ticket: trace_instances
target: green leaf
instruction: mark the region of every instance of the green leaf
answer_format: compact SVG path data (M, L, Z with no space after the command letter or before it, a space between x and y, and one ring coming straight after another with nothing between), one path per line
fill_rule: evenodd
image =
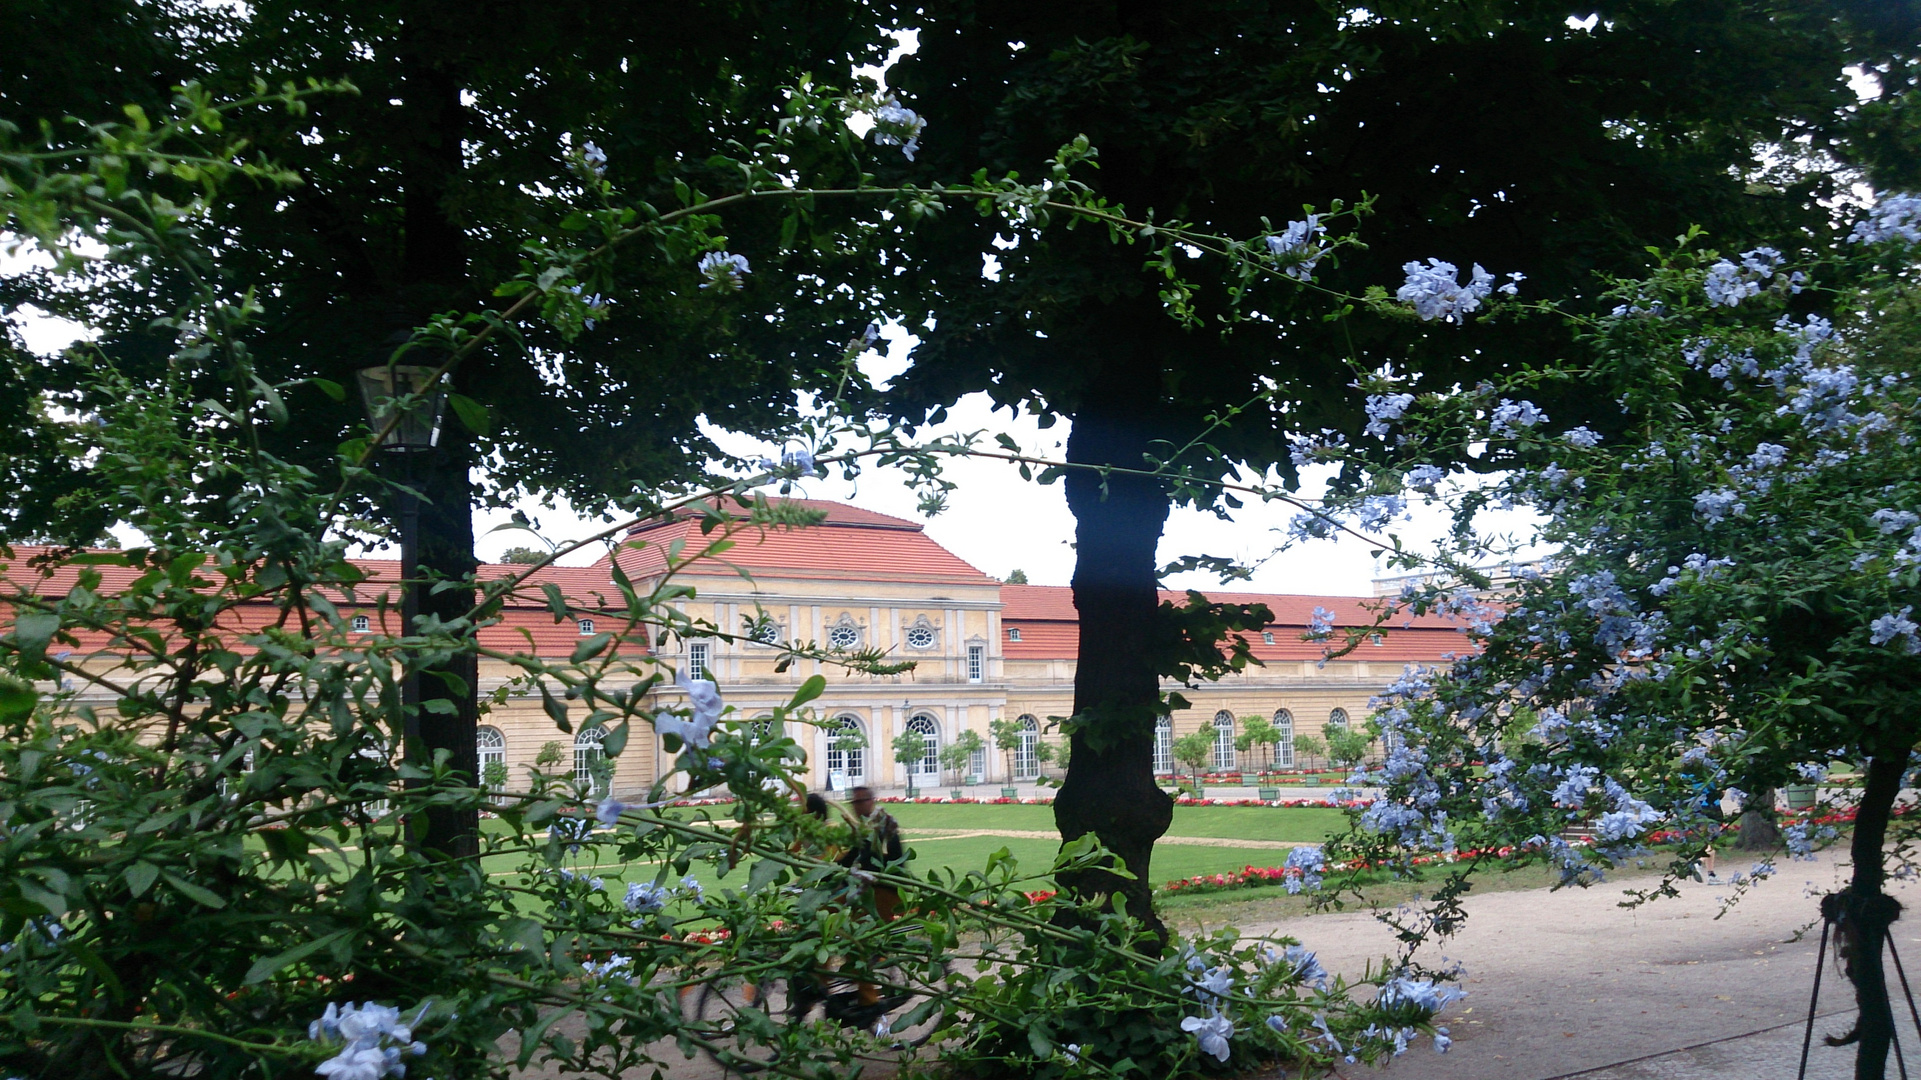
M5 675L0 675L0 723L9 723L22 720L31 715L39 700L37 691L29 684Z
M785 868L781 863L771 859L761 859L755 863L750 871L749 879L744 891L747 895L754 893L780 878Z
M15 637L21 651L36 659L43 655L54 634L58 631L60 624L59 616L53 612L27 611L18 613L15 620Z
M163 871L162 876L171 887L187 898L209 908L220 909L226 907L226 900L202 886L193 883L172 872Z
M124 868L122 875L128 886L131 896L137 898L145 894L158 878L160 871L156 865L145 861L137 861Z
M612 635L608 633L597 633L581 640L575 647L571 655L571 662L577 664L583 663L605 650L612 640Z
M573 728L567 716L567 707L565 703L555 698L543 680L539 685L543 701L543 709L563 733L572 734Z
M790 702L790 708L797 708L819 697L824 691L826 683L823 676L817 674L808 678L796 691Z
M329 380L316 377L307 380L313 385L324 393L335 402L344 402L346 398L346 392L342 384Z
M449 404L462 424L474 434L484 436L488 435L491 425L490 411L478 402L464 395L450 394L448 398Z
M257 961L248 969L243 980L245 984L257 984L284 968L350 935L354 931L347 929L329 934Z
M623 720L618 726L608 731L603 737L601 744L602 751L609 757L616 757L623 751L628 740L630 732L629 723Z

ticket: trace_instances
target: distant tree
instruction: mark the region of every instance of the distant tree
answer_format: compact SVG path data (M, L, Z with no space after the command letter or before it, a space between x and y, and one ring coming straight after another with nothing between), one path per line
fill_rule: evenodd
M1011 571L1005 582L1006 584L1023 585L1029 584L1028 578L1023 569L1016 568Z
M1005 777L1010 783L1014 777L1013 754L1020 748L1022 729L1018 720L1004 718L990 721L990 736L996 748L1003 752L1006 768Z
M917 768L926 756L926 736L910 728L902 731L891 742L895 762L902 766L906 785L911 791L914 787L914 779Z
M1345 726L1328 728L1324 733L1329 758L1336 764L1345 767L1352 767L1365 757L1373 741L1368 734Z
M514 547L506 550L501 556L500 561L507 564L514 564L529 565L541 562L547 554L528 547Z
M1278 731L1266 717L1258 714L1241 718L1241 732L1235 739L1235 747L1241 754L1249 754L1255 746L1265 747L1267 763L1272 764L1273 747L1280 737Z
M1293 747L1303 760L1310 761L1314 758L1326 755L1329 750L1321 738L1311 735L1302 735L1295 738Z
M1212 758L1215 737L1211 730L1200 730L1174 740L1171 753L1178 762L1188 765L1193 771L1195 787L1200 788L1200 774Z
M957 774L963 773L974 752L984 748L985 743L979 733L969 729L940 751L940 761L946 771Z

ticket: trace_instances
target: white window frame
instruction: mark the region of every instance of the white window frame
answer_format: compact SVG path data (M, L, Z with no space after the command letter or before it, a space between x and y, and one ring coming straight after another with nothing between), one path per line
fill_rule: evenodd
M594 762L607 760L602 744L606 733L604 728L596 725L582 728L576 735L574 741L574 778L577 784L584 785L590 797L599 797L607 793L601 782L594 777ZM611 775L606 782L611 785Z
M1275 635L1273 631L1265 630L1261 633L1263 644L1272 645L1276 643Z
M939 643L938 633L930 626L923 624L917 624L908 628L904 636L904 642L908 648L921 651L934 649ZM916 640L924 635L924 641Z
M1324 729L1328 731L1337 729L1344 730L1351 730L1351 717L1345 708L1335 707L1330 713Z
M905 722L904 729L918 732L924 737L924 756L916 763L909 766L910 778L938 783L941 775L939 752L941 746L940 727L938 720L926 713L917 713Z
M837 748L834 744L836 739L851 729L853 733L865 737L865 726L857 715L843 714L834 719L824 730L826 737L825 767L829 774L838 772L851 782L858 782L865 779L865 761L866 747L847 749Z
M1014 780L1030 780L1039 776L1039 758L1037 750L1039 738L1039 725L1037 719L1031 715L1023 715L1018 718L1018 741L1013 753Z
M970 753L968 764L968 775L977 781L984 780L986 771L986 748L977 748Z
M1172 722L1170 717L1162 716L1156 720L1153 757L1153 770L1158 775L1173 775L1175 771L1175 762L1171 752L1172 736Z
M830 647L838 649L859 649L862 642L862 635L859 626L849 621L844 621L829 627L827 634L827 642ZM848 642L844 644L835 639L845 633L849 638Z
M969 644L966 649L967 681L971 683L978 683L984 680L986 664L986 647L982 644Z
M1022 639L1020 627L1011 627L1007 629L1008 641L1013 642L1020 642Z
M1294 717L1289 709L1282 707L1275 710L1272 723L1278 734L1274 749L1274 763L1277 768L1292 768L1294 764Z
M586 637L593 636L596 632L596 623L594 619L590 618L579 618L577 621L577 630L578 636Z
M499 729L491 725L481 725L476 730L476 761L477 773L476 780L481 786L486 787L486 771L490 763L498 763L505 767L505 742L504 733ZM496 791L503 788L491 788Z
M708 679L711 668L711 647L709 642L689 642L688 647L688 657L686 667L686 676L689 680Z
M369 616L362 614L352 616L351 625L352 632L359 633L367 633L371 631L371 620Z
M1215 770L1223 772L1238 769L1237 755L1234 740L1236 736L1236 724L1234 714L1228 710L1221 710L1216 713L1213 722L1215 737L1213 763Z

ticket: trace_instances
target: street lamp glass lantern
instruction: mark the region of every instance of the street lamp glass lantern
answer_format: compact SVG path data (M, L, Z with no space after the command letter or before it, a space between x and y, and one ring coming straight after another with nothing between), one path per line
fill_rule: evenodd
M403 452L428 450L436 446L447 396L443 382L433 383L434 369L424 366L391 364L359 369L357 376L359 389L370 424L376 435L393 420L397 399L411 395L415 397L381 443L384 448Z

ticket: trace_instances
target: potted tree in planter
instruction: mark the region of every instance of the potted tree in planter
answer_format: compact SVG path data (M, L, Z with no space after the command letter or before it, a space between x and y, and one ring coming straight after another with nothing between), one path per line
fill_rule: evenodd
M1300 760L1311 762L1314 758L1324 756L1327 752L1327 747L1321 738L1311 735L1304 734L1296 737L1294 741L1294 748Z
M984 742L977 732L969 730L964 732L951 743L940 751L940 761L944 769L964 782L964 771L974 752L984 748ZM951 796L956 799L964 798L964 790L957 784L950 791Z
M910 800L918 795L914 782L917 768L926 756L926 736L910 728L896 735L892 742L894 760L902 766L906 784L906 795Z
M1241 732L1235 740L1236 749L1243 755L1250 755L1255 746L1266 747L1265 757L1267 762L1271 766L1273 745L1279 739L1279 733L1265 716L1254 715L1241 718ZM1273 801L1279 798L1278 788L1262 783L1257 790L1257 797L1264 801ZM1264 768L1258 775L1264 780L1267 772Z
M1014 775L1013 758L1015 751L1019 749L1023 732L1017 720L1011 719L1004 718L990 721L990 736L996 748L1003 752L1006 767L1005 784L1000 791L1003 798L1018 798L1018 789L1013 785Z
M1194 797L1203 798L1204 790L1200 777L1201 771L1209 762L1213 753L1215 736L1210 729L1191 733L1174 740L1171 747L1172 754L1177 762L1189 766L1193 774Z

